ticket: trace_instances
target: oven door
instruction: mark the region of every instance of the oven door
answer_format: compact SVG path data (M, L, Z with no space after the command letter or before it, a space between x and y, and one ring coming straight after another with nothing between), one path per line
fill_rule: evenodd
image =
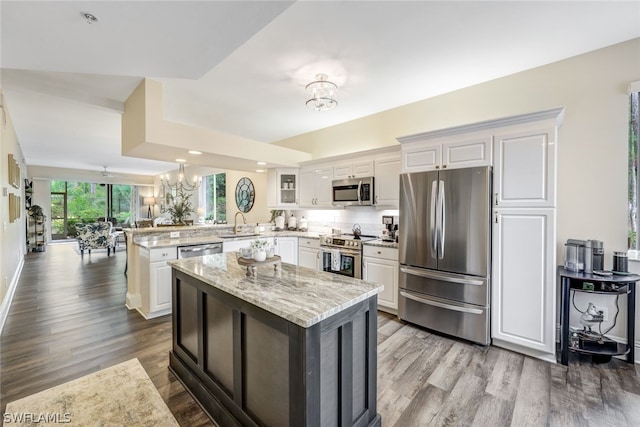
M362 258L361 251L353 251L345 249L340 249L336 251L322 247L321 252L322 262L321 266L323 271L360 279L362 275L361 256ZM337 255L339 260L333 260Z

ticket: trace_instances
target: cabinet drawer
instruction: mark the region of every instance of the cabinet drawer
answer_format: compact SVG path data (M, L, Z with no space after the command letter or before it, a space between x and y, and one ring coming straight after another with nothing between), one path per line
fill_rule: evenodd
M304 247L317 249L320 247L320 243L319 239L298 237L298 246L300 247Z
M394 261L398 260L398 248L383 247L368 245L364 245L363 250L363 255L366 257L372 257L385 259Z
M174 245L174 247L159 248L155 248L150 250L150 262L160 261L173 260L177 259L177 249Z

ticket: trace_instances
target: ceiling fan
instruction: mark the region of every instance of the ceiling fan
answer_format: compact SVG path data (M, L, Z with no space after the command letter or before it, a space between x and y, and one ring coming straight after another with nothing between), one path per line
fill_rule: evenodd
M102 176L105 177L113 177L115 176L111 173L107 171L107 166L105 165L103 166L104 170L101 173Z

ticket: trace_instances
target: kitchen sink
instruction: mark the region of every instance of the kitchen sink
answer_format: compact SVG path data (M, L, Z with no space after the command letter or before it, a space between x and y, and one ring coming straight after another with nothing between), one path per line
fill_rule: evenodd
M217 237L222 238L234 238L247 237L258 236L258 234L252 232L248 233L244 232L239 232L241 233L227 233L217 234Z

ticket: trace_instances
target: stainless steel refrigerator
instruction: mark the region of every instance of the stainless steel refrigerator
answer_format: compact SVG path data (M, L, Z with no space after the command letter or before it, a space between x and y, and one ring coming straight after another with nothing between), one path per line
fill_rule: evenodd
M486 345L490 344L490 279L491 257L491 189L492 175L490 166L471 168L400 174L399 249L399 318L440 332Z

